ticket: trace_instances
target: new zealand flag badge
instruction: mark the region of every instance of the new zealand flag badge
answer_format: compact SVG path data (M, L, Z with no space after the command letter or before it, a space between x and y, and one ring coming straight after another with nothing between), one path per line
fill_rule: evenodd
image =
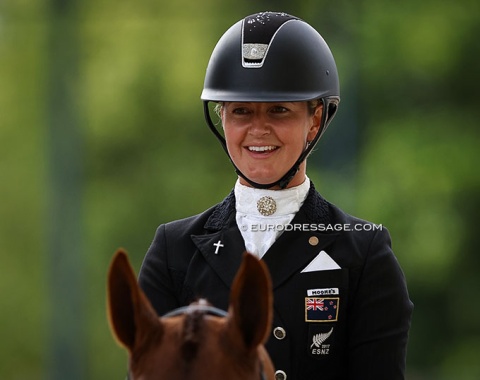
M305 297L305 322L332 322L337 321L338 317L339 301L339 297L325 298L321 298Z

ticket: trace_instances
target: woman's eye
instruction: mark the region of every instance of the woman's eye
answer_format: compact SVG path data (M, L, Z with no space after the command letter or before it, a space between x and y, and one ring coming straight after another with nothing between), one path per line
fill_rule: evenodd
M232 111L233 114L240 115L244 115L249 113L249 111L248 109L243 107L238 107L240 108L234 108Z
M274 106L273 108L272 106L271 112L276 113L283 113L288 112L288 109L286 107L280 106Z

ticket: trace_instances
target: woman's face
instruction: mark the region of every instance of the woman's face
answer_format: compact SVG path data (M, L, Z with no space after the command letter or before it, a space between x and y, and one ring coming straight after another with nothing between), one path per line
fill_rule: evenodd
M307 102L280 102L276 103L240 102L226 102L222 108L221 114L227 147L230 155L237 168L249 179L260 184L266 184L276 182L292 167L306 146L306 142L313 140L319 129L322 111L322 106L317 107L313 115L308 109ZM306 165L304 161L288 187L297 186L305 180ZM246 181L240 178L242 184L250 186Z

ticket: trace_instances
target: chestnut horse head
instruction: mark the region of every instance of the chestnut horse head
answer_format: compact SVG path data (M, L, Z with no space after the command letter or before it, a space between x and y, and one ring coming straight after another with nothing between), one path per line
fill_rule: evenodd
M271 283L266 265L250 254L246 253L232 285L228 314L210 306L204 301L179 309L159 318L137 283L136 277L125 252L117 251L111 263L108 278L108 315L111 328L119 343L127 349L129 356L129 378L135 380L183 380L192 379L267 380L274 379L274 371L272 363L263 345L268 337L273 313Z

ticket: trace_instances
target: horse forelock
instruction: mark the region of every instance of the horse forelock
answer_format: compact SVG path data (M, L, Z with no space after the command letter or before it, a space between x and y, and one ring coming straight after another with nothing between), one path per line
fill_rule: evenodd
M201 344L204 339L203 329L204 321L205 311L199 310L193 310L185 314L183 325L183 329L181 345L180 349L182 358L186 364L192 363L198 353Z

